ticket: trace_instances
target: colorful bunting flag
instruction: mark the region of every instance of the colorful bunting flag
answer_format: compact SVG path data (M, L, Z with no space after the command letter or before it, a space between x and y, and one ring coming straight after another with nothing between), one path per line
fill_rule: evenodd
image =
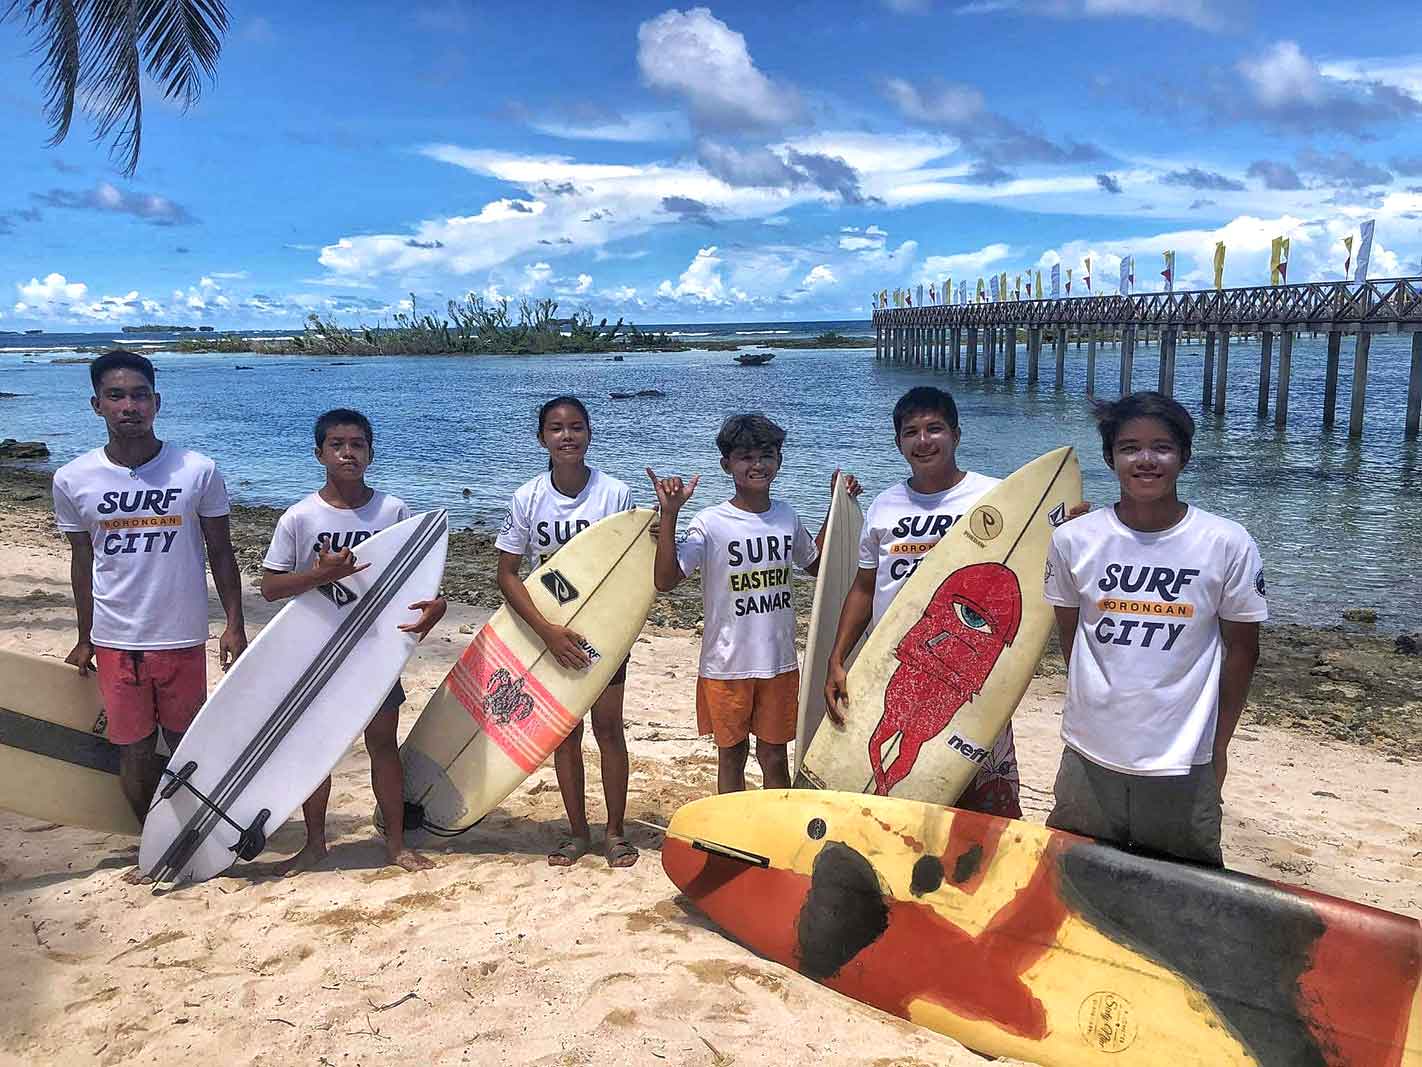
M1360 238L1354 280L1359 283L1366 281L1369 267L1374 234L1375 220L1367 220L1360 225Z
M1223 288L1223 276L1226 253L1226 247L1224 241L1217 241L1214 252L1213 260L1214 276L1214 287L1217 291Z

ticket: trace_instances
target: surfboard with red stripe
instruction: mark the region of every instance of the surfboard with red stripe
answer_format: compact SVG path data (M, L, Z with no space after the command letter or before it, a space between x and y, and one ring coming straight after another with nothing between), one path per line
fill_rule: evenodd
M1422 925L1412 918L1240 874L1145 858L1032 824L892 798L800 790L731 794L693 802L674 816L661 854L669 878L709 917L745 946L855 999L943 1033L981 1052L1057 1067L1088 1065L1214 1067L1422 1067Z
M524 585L543 616L584 636L593 662L583 671L561 668L526 623L506 606L500 608L479 632L432 697L401 748L406 802L419 807L425 827L435 832L456 832L474 824L515 790L575 728L625 660L644 623L655 596L652 573L656 545L648 533L655 512L637 508L590 525L527 578Z

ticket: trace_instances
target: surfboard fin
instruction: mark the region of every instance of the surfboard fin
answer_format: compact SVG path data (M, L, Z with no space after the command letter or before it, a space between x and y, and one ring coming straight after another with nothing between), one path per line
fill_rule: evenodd
M184 787L201 803L239 833L238 840L231 848L241 859L251 861L265 849L266 841L265 825L271 814L270 809L261 809L248 827L243 827L233 820L226 811L215 804L202 792L193 786L190 779L198 766L197 761L189 761L175 773L166 767L161 772L167 779L159 790L162 799L168 800Z

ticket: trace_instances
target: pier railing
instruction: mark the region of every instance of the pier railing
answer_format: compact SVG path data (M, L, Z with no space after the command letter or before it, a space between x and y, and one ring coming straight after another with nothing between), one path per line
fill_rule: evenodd
M1329 335L1323 421L1325 430L1334 425L1342 336L1356 334L1348 431L1354 438L1362 435L1371 336L1376 333L1411 333L1411 359L1404 424L1407 439L1417 439L1422 418L1422 277L1362 281L1333 281L1214 290L974 303L875 310L876 360L990 377L1016 378L1019 329L1026 332L1028 385L1037 384L1043 340L1050 338L1055 350L1055 388L1063 389L1068 337L1086 343L1086 391L1095 395L1097 344L1120 344L1120 393L1134 389L1133 363L1138 337L1146 344L1155 333L1160 349L1157 389L1173 395L1178 337L1182 332L1204 335L1202 407L1223 415L1228 389L1228 360L1231 336L1258 334L1262 345L1257 410L1260 420L1269 416L1274 342L1278 338L1275 426L1287 425L1293 339L1299 331L1323 332Z
M1362 282L1336 281L1184 292L1108 295L886 309L874 312L874 321L885 326L1124 326L1129 325L1174 326L1195 329L1227 325L1237 330L1287 325L1324 330L1339 327L1383 332L1403 323L1422 328L1422 278L1397 278Z

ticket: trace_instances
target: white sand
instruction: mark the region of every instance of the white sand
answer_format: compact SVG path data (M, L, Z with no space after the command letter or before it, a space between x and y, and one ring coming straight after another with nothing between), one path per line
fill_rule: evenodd
M135 855L134 841L0 814L0 1063L189 1063L352 1065L406 1057L415 1063L528 1064L859 1064L877 1067L979 1066L984 1060L945 1038L847 1000L734 944L681 904L657 859L658 834L634 824L630 834L644 854L632 870L612 871L594 854L570 870L550 870L543 858L566 824L550 766L544 768L480 826L452 842L426 842L438 866L415 876L382 867L383 848L372 838L367 760L357 748L338 767L331 804L329 869L281 881L253 877L253 871L302 844L299 819L273 835L269 855L213 881L160 895L120 881ZM1246 726L1232 753L1224 842L1230 867L1422 917L1422 779L1417 765L1295 733ZM694 738L695 641L683 635L648 635L634 649L626 712L633 767L629 815L663 824L679 804L715 790L715 763L710 741ZM0 513L0 645L63 657L74 640L65 549L12 514ZM1037 678L1016 717L1027 817L1040 821L1049 806L1063 678ZM486 613L456 605L407 670L405 728L468 638L457 631ZM586 741L592 818L603 809L591 732ZM249 596L249 630L270 618L273 607Z

